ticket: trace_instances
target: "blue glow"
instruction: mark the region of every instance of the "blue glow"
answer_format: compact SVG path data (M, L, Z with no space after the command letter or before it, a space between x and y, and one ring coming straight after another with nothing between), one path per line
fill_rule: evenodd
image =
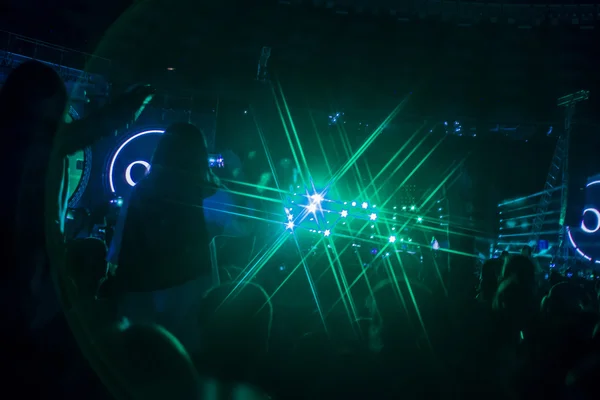
M596 209L592 208L588 208L583 210L582 216L582 220L580 228L584 232L589 234L596 233L600 228L600 212ZM593 259L587 255L580 249L573 239L571 231L569 227L566 227L568 237L571 244L577 253L588 261ZM594 226L594 229L590 229L587 227L583 218L588 211L594 214L596 218L596 226ZM586 186L586 188L595 185L600 184L600 180L594 180L596 181L589 182ZM595 264L600 264L600 260L595 260Z
M587 255L580 249L579 249L572 236L572 235L571 231L569 227L566 227L567 235L572 246L578 254L587 260L590 261L593 259ZM593 261L597 264L600 264L600 260Z
M125 176L126 181L130 186L134 187L137 183L138 182L134 182L131 176L131 171L134 166L138 165L142 165L145 169L145 174L147 174L150 170L150 164L147 162L142 160L138 160L133 162L128 165L126 169Z
M600 180L596 180L596 181L589 182L586 186L587 187L589 187L593 185L600 184Z
M121 144L114 154L109 164L109 169L108 174L109 184L110 188L113 193L115 192L115 188L113 178L115 163L119 155L124 148L130 143L136 139L143 136L150 134L158 134L162 135L164 132L164 130L148 130L136 134L131 137Z
M322 202L323 200L323 196L319 194L315 194L311 196L311 200L314 204L318 204Z
M581 228L584 232L589 233L594 233L600 230L600 212L597 210L593 208L588 208L583 211L582 215ZM587 212L594 214L596 218L596 223L593 229L587 227L583 218Z

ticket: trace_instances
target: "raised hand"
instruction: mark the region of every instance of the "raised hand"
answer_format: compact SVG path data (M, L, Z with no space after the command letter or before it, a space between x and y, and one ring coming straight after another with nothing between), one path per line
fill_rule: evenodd
M151 101L155 94L155 89L148 85L136 85L126 92L92 114L81 120L78 120L64 126L60 134L60 151L65 155L71 154L92 144L105 137L114 136L129 129L134 122L138 119L147 104Z

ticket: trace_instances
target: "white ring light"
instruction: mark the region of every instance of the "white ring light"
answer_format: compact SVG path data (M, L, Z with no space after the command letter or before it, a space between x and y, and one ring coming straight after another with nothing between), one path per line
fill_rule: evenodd
M593 208L588 208L583 211L582 218L583 218L587 212L589 212L594 214L596 218L596 226L592 229L588 228L586 225L584 220L582 219L581 226L581 228L584 232L589 233L594 233L600 230L600 212L597 210Z
M139 160L140 161L135 161L128 165L126 169L125 176L125 178L128 184L133 187L138 183L134 182L131 176L131 169L136 165L142 165L144 166L146 170L146 174L148 173L150 169L150 165L148 162Z
M600 230L600 213L597 209L589 208L583 211L582 215L581 230L587 233L594 233ZM597 223L594 230L590 230L585 224L583 218L586 212L590 212L594 213L597 219ZM592 258L585 254L578 246L574 240L571 232L569 227L566 227L568 237L571 244L578 254L590 262ZM600 180L596 180L588 183L585 188L595 185L600 184ZM600 260L594 260L594 263L600 264Z
M109 165L108 177L109 179L109 185L112 192L115 193L115 188L113 178L114 167L116 160L123 149L132 141L142 136L149 134L162 134L166 131L162 130L147 130L149 131L144 131L136 134L131 137L121 144L114 154Z
M600 180L596 180L596 181L589 182L586 186L586 188L592 186L596 184L600 184Z

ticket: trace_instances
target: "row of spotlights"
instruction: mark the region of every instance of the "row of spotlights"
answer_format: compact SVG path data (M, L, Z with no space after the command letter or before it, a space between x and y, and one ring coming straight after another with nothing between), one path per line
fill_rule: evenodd
M388 238L389 243L395 243L397 239L395 235L393 235ZM287 229L292 230L293 230L294 226L294 223L290 221L286 225ZM323 231L323 235L326 237L328 237L331 235L331 231L328 229ZM370 237L373 238L373 236ZM411 239L408 240L411 241Z

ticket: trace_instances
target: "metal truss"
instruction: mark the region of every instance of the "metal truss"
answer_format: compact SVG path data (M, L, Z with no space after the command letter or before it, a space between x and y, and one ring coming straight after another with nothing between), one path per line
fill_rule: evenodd
M568 197L569 175L568 167L569 149L571 137L571 132L572 120L577 103L588 99L589 95L589 91L582 90L575 93L559 98L557 102L557 106L565 108L565 112L564 129L563 133L559 136L539 204L536 211L536 216L532 225L531 241L537 245L545 220L552 195L556 188L560 187L560 209L558 247L554 253L551 265L555 265L558 260L567 263L569 259L569 248L565 241L566 233L565 221L568 203Z
M260 59L259 59L256 80L260 82L264 82L268 81L268 61L271 55L271 47L265 46L261 49Z

